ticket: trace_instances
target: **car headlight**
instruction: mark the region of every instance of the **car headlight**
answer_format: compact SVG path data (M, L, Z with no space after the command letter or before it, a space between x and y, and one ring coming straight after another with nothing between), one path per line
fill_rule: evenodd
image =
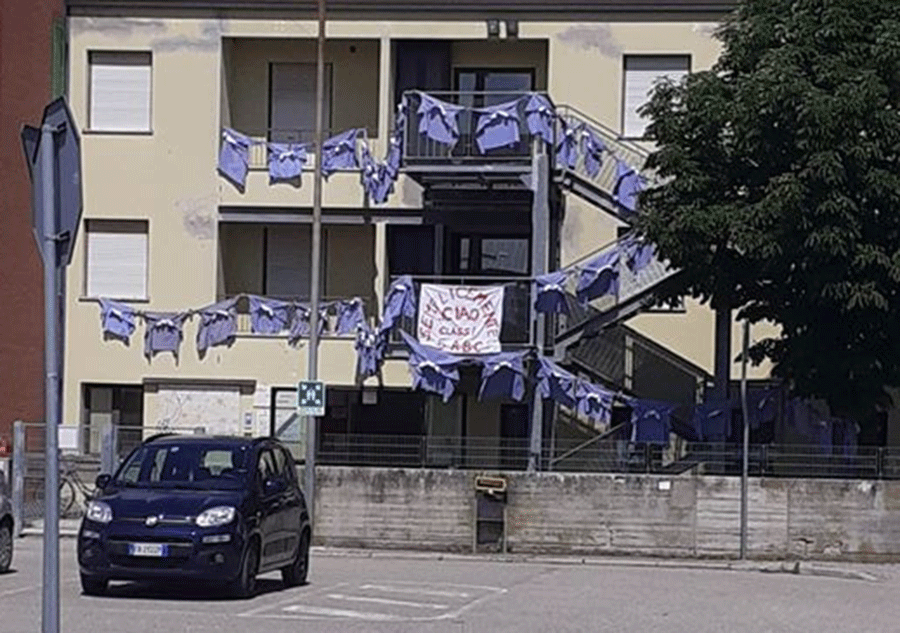
M113 514L110 506L106 503L98 501L90 501L87 508L86 518L91 521L105 524L111 522L113 518Z
M225 525L234 520L236 512L235 508L230 506L217 506L206 510L196 517L195 521L198 526L203 527L211 527Z

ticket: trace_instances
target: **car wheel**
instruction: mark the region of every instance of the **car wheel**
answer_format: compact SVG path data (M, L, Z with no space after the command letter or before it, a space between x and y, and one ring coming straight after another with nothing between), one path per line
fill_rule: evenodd
M4 573L8 571L11 565L13 553L13 543L12 526L8 521L0 526L0 573Z
M256 578L259 560L258 549L255 542L251 541L244 554L240 571L236 579L230 583L228 592L232 597L240 599L250 598L255 594L257 586Z
M309 566L309 555L310 545L309 532L305 529L301 535L297 555L294 561L289 565L281 570L284 585L288 587L300 586L306 583Z
M100 596L105 594L108 587L108 579L100 577L90 576L82 573L80 577L82 589L84 594L92 596Z

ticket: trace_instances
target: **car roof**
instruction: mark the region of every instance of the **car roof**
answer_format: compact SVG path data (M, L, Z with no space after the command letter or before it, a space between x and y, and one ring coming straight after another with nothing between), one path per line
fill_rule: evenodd
M273 438L263 437L247 437L232 435L211 435L193 434L161 433L145 440L143 444L163 444L210 443L238 447L244 446L248 447L273 440Z

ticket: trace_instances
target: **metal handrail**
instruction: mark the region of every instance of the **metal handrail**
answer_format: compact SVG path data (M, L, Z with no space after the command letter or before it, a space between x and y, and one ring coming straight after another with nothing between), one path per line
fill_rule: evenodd
M570 111L575 117L580 119L589 125L604 133L608 137L615 140L620 145L637 154L642 155L646 158L651 154L648 150L636 142L626 138L608 126L600 122L596 119L577 108L568 104L562 104L555 106L557 110Z
M551 466L594 444L608 438L614 434L619 432L627 426L627 423L622 423L603 432L575 447L557 457L550 459L549 464Z

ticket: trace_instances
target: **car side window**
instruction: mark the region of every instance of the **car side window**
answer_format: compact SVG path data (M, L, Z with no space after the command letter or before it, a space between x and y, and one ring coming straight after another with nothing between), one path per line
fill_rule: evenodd
M275 474L275 467L273 458L270 449L265 449L260 452L258 463L258 481L260 490L264 490L265 482Z
M285 474L288 482L292 484L296 482L296 470L293 457L285 448L281 448L277 451L284 456L285 468Z
M287 480L288 475L286 472L284 455L279 448L272 448L272 454L274 458L275 466L275 475L280 478Z

